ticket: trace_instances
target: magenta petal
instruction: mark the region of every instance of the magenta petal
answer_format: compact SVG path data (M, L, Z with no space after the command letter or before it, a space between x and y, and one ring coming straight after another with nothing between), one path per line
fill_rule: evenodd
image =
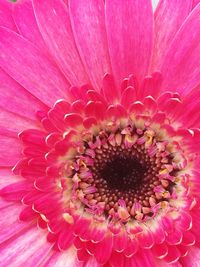
M148 67L151 54L153 30L153 16L151 4L151 0L137 0L133 1L123 0L115 0L111 1L105 1L106 15L106 24L108 36L108 41L111 61L112 67L114 74L115 80L119 86L123 79L131 74L135 75L140 81L144 77L147 72Z
M17 31L16 26L13 20L12 15L12 7L13 3L9 2L11 1L0 0L0 26L4 26L15 31Z
M35 111L38 110L42 109L42 110L46 109L46 106L41 103L38 99L33 96L21 86L2 70L0 68L0 81L1 79L0 88L0 106L11 112L24 116L30 119L35 119Z
M193 3L193 7L192 5L193 8L198 4L200 3L200 0L194 0L192 1Z
M72 31L69 17L68 10L64 4L59 0L53 0L45 1L42 0L38 1L33 1L34 9L39 28L47 46L58 65L68 80L74 85L82 85L89 82L86 74L82 63L77 50L74 39Z
M175 88L179 93L185 94L190 91L200 83L200 73L199 69L200 59L199 55L200 53L200 3L190 14L184 23L174 39L161 65L161 71L165 74L163 77L163 83L162 90L171 90Z
M9 75L15 79L30 92L39 99L46 104L52 106L58 99L66 97L67 92L65 92L69 85L64 79L62 75L53 63L49 60L34 46L28 41L17 34L9 30L4 28L0 28L0 37L1 35L0 44L0 65Z
M182 1L161 0L159 3L154 16L155 23L154 38L154 48L152 58L152 70L153 70L159 69L159 67L163 57L165 54L174 37L184 21L189 13L191 9L191 0L185 0L183 5Z
M32 2L28 0L20 0L22 1L17 1L17 2L13 7L13 17L19 31L21 35L28 39L38 47L45 51L48 48L46 48L37 24L33 10Z
M72 25L75 37L80 54L88 72L90 78L94 87L99 90L102 84L102 80L105 73L111 73L109 56L108 52L107 41L104 16L104 4L102 0L98 0L94 1L90 0L75 0L77 1L71 0L73 1L69 1L69 5Z

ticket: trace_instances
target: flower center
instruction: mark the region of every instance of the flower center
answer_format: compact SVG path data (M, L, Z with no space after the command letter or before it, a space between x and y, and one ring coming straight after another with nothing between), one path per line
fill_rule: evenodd
M125 221L130 218L139 219L146 219L153 216L154 212L161 207L163 203L169 202L175 184L175 178L179 170L174 162L172 153L170 152L171 146L168 141L162 140L156 135L155 131L149 128L139 129L134 126L127 125L124 129L118 128L113 131L102 130L87 141L83 141L82 147L78 149L79 153L76 154L72 169L74 170L72 175L74 198L78 198L82 203L87 211L99 215L103 214L107 217L112 216L116 216ZM122 208L127 212L127 216L120 218L119 210Z

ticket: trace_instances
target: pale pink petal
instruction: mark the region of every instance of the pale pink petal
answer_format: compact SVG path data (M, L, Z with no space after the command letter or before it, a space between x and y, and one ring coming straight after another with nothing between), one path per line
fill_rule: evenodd
M23 233L14 239L11 239L10 242L6 242L5 245L1 246L0 251L1 256L0 259L0 266L11 266L20 267L33 266L37 266L43 262L43 261L47 256L50 250L51 250L52 244L47 242L46 239L46 232L38 229L35 226L24 232Z
M23 180L20 176L14 175L11 170L11 168L1 168L0 171L0 189L1 189L6 186L10 184L18 182L22 180Z
M183 5L183 0L177 0L173 1L169 0L161 0L158 5L158 6L154 15L155 24L154 33L154 46L152 58L152 62L151 71L158 69L162 60L162 58L165 54L175 35L189 13L191 9L192 4L192 0L185 0Z
M35 119L35 112L38 110L45 110L46 106L36 98L33 96L15 81L1 69L0 70L0 82L1 80L0 87L0 106L5 109L12 112L26 117L30 119Z
M101 0L91 1L93 0L84 1L86 0L79 0L75 1L71 0L73 1L69 1L69 6L72 24L73 29L76 41L80 54L88 72L88 74L95 88L100 89L102 84L102 80L105 73L111 73L109 56L108 52L104 13L104 2Z
M108 41L111 60L112 67L115 79L118 85L121 83L124 78L132 74L141 82L141 80L147 73L147 69L148 69L152 46L153 28L153 15L152 8L150 0L137 0L133 1L123 0L115 0L111 1L105 1L106 15L106 22L108 37Z
M17 31L16 26L13 20L12 15L12 9L13 3L12 3L9 1L4 0L0 0L0 26L4 26L11 29L15 31Z
M89 81L78 53L75 43L72 31L67 7L66 7L62 1L58 0L38 0L33 2L33 4L36 18L42 35L44 39L46 44L55 60L62 71L69 81L74 85L82 85L88 83Z
M200 261L200 248L198 247L193 247L188 254L187 257L182 258L181 260L182 266L187 267L199 267Z
M161 71L163 74L163 83L162 90L175 90L180 93L185 94L195 87L200 83L200 68L199 70L200 59L200 3L190 14L172 42L171 46L166 55L161 65Z
M1 217L2 218L4 218L0 220L0 230L1 228L0 235L0 243L2 247L2 243L3 243L13 237L17 237L20 233L21 234L31 227L31 225L26 222L26 223L19 221L19 214L23 208L21 204L17 204L15 203L0 209ZM0 252L1 254L1 250L0 248Z
M53 267L51 266L58 267L64 267L62 266L69 267L73 267L77 266L78 267L78 265L76 265L77 261L76 256L76 251L73 246L66 251L61 253L60 251L52 251L45 261L41 264L41 267ZM81 267L81 264L80 265Z
M69 88L69 85L57 68L52 62L48 59L34 46L28 41L19 35L5 28L0 28L0 66L13 78L17 81L30 92L39 99L46 104L50 106L54 104L57 99L66 97L67 93L67 88Z
M17 1L13 7L13 17L17 27L20 34L29 40L33 43L38 47L45 51L46 49L45 44L37 25L32 5L32 1L28 0L19 0L21 1Z
M0 134L0 166L12 166L16 164L19 159L20 161L21 155L21 149L22 151L21 145L17 138L12 137L8 137Z

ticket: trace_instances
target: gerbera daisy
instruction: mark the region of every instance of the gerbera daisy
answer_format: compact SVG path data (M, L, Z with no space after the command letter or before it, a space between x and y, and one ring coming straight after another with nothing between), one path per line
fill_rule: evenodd
M50 266L159 267L189 267L200 266L200 187L200 148L199 110L200 104L200 1L187 0L183 1L160 0L154 15L151 0L21 0L13 3L0 0L0 144L0 215L0 266Z

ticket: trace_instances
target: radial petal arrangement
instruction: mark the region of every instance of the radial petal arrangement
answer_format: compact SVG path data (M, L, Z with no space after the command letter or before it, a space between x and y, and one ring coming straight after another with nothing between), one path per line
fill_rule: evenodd
M150 0L105 0L75 0L20 0L15 3L0 1L0 192L0 266L83 267L89 266L104 267L195 267L200 265L200 228L199 224L200 212L200 149L200 114L200 2L191 0L182 1L160 0L154 14Z

